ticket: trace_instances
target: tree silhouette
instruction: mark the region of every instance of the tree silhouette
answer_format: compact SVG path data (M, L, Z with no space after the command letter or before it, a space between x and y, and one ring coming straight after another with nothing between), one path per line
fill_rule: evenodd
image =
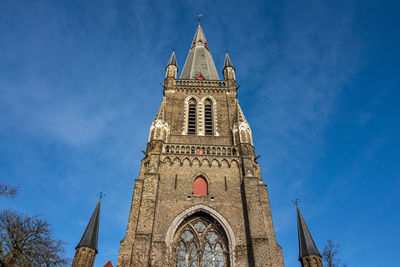
M328 239L327 241L327 245L324 247L323 254L323 259L326 267L338 267L342 266L345 267L348 265L344 264L341 265L341 261L338 257L339 251L339 247L340 247L338 243L335 244L332 240Z

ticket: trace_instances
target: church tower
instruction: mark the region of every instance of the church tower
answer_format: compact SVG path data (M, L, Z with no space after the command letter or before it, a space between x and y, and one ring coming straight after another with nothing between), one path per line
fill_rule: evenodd
M92 215L87 226L83 235L80 241L76 247L76 250L72 265L72 267L92 267L94 264L95 257L98 252L98 240L99 226L100 214L101 194L100 198Z
M302 267L323 267L322 258L317 248L310 232L301 212L296 202L297 214L298 237L299 245L299 260Z
M236 83L235 70L227 52L222 72L223 80L219 78L209 47L202 28L199 23L179 79L176 57L174 51L167 65L161 104L150 129L145 156L142 160L140 172L135 184L126 235L121 242L117 266L235 266L280 267L284 266L281 249L276 240L266 186L263 182L259 165L256 159L251 130L237 99L238 87Z

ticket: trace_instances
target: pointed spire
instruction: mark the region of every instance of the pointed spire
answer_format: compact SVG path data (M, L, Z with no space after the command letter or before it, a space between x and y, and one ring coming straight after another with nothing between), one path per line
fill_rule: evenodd
M170 64L171 65L177 66L175 52L174 50L171 56L167 65L167 68Z
M299 260L304 257L308 256L313 255L321 256L317 248L313 239L306 223L299 208L297 203L296 202L297 214L298 233L299 247Z
M228 51L226 51L225 59L224 64L224 65L223 69L227 67L231 67L234 68L231 62L230 58L228 54Z
M206 80L220 80L212 57L202 28L200 23L199 23L194 37L191 46L184 66L181 75L180 79L196 79L200 71Z
M165 96L162 101L159 109L154 120L154 124L155 123L158 121L166 122L166 118L165 103Z
M76 248L83 247L87 247L91 248L95 250L97 255L98 249L98 241L99 225L100 211L100 207L102 195L100 195L100 198L92 215L81 239Z
M238 124L243 123L248 124L248 123L241 108L239 104L239 102L240 101L236 100L236 116L234 120L234 122Z

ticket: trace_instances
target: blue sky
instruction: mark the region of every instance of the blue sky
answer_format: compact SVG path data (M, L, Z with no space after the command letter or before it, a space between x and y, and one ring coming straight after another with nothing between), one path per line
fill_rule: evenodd
M398 266L397 260L400 217L400 162L399 51L400 43L398 11L400 7L397 1L308 0L278 1L49 1L0 1L0 177L2 182L21 185L19 196L14 200L0 199L0 208L12 208L31 215L41 214L53 225L54 236L67 242L67 255L71 258L97 201L97 193L103 190L107 195L102 202L99 250L94 266L102 266L110 259L116 264L120 241L125 234L134 181L137 176L150 125L162 97L164 69L172 50L176 50L178 64L181 71L196 27L196 14L204 13L203 27L218 71L222 69L225 48L229 49L231 59L236 68L241 106L252 128L256 152L262 155L260 159L264 181L268 187L277 240L282 247L286 266L299 266L295 207L290 202L297 197L302 198L301 209L321 252L328 238L340 243L341 259L350 266Z

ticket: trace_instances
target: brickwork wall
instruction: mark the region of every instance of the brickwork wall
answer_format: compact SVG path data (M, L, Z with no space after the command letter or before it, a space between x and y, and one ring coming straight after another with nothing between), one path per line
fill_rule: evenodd
M96 254L96 252L94 249L86 247L81 247L76 249L76 252L73 260L72 267L91 267L93 266Z

